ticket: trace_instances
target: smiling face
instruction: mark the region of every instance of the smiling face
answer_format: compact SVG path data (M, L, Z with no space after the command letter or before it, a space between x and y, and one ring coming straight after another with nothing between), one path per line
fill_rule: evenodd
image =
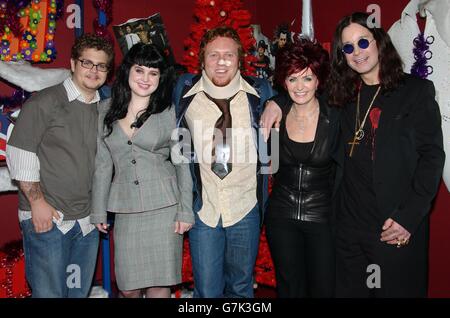
M310 68L306 68L306 69L299 72L294 73L288 76L285 80L285 87L294 103L298 105L306 105L315 99L315 95L319 84L319 81Z
M371 84L379 83L379 57L377 44L371 32L366 28L356 23L352 23L343 29L341 36L342 44L352 44L354 48L353 52L349 54L343 53L350 68L359 73L366 83ZM369 40L370 44L366 49L359 48L358 41L363 38Z
M150 97L153 92L158 88L160 76L160 71L156 68L149 68L144 66L136 65L136 64L131 67L129 75L129 85L131 90L132 98L146 98Z
M224 37L217 37L205 46L204 63L204 69L207 76L216 86L224 86L228 85L237 73L239 66L238 45L232 38Z
M90 69L84 68L81 64L80 60L90 61L94 64L104 64L108 65L108 58L107 54L103 51L92 48L88 48L83 51L78 59L71 59L72 79L76 86L79 90L85 97L91 95L105 83L107 76L108 72L101 72L96 69L98 68L94 66Z

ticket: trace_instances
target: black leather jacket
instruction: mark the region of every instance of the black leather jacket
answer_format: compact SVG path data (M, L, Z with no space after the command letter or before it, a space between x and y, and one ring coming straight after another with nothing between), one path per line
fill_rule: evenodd
M319 98L320 106L320 114L314 142L309 158L304 163L299 163L291 153L286 143L287 133L285 126L285 120L293 102L288 98L284 100L275 100L283 109L283 119L281 123L279 135L280 141L280 164L279 169L275 175L266 218L284 218L322 223L329 222L332 214L332 199L335 176L335 163L330 155L336 133L334 120L330 120L330 109L323 98Z

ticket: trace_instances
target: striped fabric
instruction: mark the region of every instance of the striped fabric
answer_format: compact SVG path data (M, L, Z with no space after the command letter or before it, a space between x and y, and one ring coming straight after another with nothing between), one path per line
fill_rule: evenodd
M77 88L71 77L69 77L63 82L63 86L64 86L67 92L69 102L74 101L72 100L77 100L84 103L89 104L96 103L100 101L100 95L98 91L96 91L94 98L90 101L86 101L84 97Z
M36 154L7 144L6 150L7 154L6 158L7 164L9 168L10 174L11 179L19 181L36 182L40 182L40 177L39 173L40 165L39 160Z
M82 231L83 236L85 236L95 229L94 225L90 223L90 216L77 220L70 220L64 221L64 217L63 212L57 211L60 217L58 221L54 216L53 218L53 222L62 233L65 234L70 231L73 227L78 222ZM31 219L31 211L24 211L19 209L19 223L26 220Z

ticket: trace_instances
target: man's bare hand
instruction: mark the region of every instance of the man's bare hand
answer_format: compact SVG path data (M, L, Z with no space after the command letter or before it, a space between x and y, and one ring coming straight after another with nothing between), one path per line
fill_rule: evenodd
M403 227L392 219L388 218L385 222L382 229L383 231L381 234L381 241L385 242L388 244L392 245L396 244L398 248L399 247L408 244L409 240L411 236L410 232Z
M46 232L51 230L53 225L53 216L58 220L60 219L59 215L55 209L46 201L42 192L39 182L32 182L20 181L18 185L27 198L31 206L32 222L36 233L41 233Z
M60 219L59 215L55 209L43 199L33 202L32 207L31 205L32 222L34 226L35 232L39 233L43 233L51 230L53 226L53 217Z
M268 101L266 104L263 114L261 116L260 122L260 126L263 130L263 136L266 143L270 135L270 129L273 127L277 129L279 129L281 120L282 118L282 112L280 107L273 101Z

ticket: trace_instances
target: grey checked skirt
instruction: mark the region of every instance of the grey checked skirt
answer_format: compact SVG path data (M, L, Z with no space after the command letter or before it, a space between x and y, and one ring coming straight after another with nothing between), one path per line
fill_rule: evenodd
M139 213L116 213L115 217L114 232L115 272L117 284L120 290L132 290L150 287L165 286L175 285L181 283L182 250L183 236L174 232L175 226L174 220L177 210L177 205L157 210Z

